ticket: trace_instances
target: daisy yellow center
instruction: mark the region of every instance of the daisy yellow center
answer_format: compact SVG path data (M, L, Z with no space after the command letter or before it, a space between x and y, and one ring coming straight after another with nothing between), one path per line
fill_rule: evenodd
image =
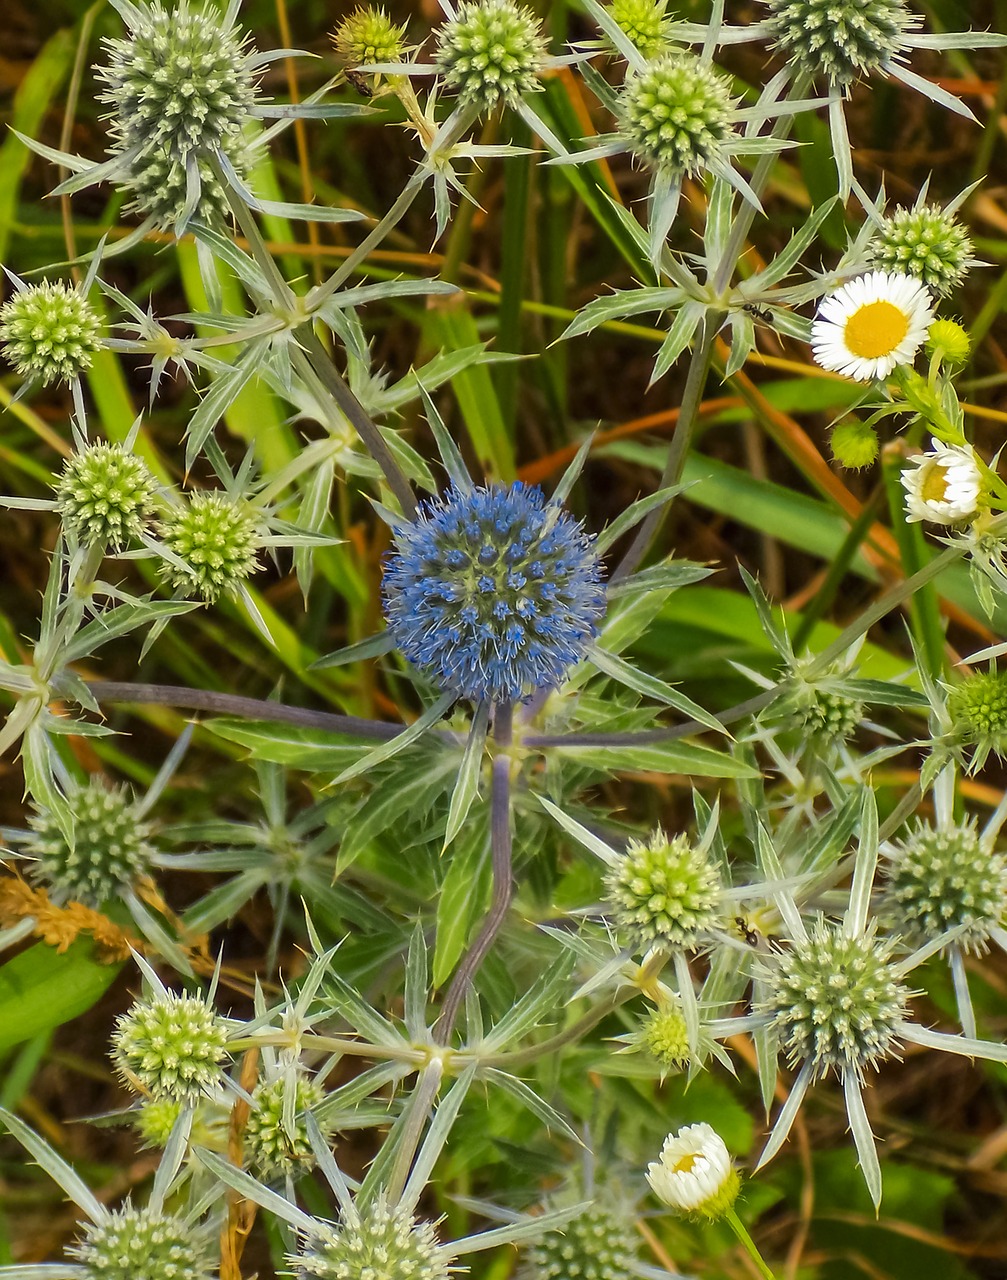
M845 344L853 355L866 359L877 359L891 354L905 338L909 330L909 319L903 310L887 300L879 300L863 305L851 314L845 324L844 335Z
M948 486L945 468L938 464L934 464L926 469L920 488L920 494L923 500L929 502L941 502L945 500Z
M680 1157L673 1167L673 1172L677 1174L691 1172L698 1158L696 1154L692 1153L688 1153Z

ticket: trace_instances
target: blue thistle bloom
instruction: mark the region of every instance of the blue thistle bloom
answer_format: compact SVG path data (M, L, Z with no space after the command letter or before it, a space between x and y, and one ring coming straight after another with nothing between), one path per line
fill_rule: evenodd
M568 512L546 499L541 490L518 482L507 488L497 485L469 490L449 489L445 496L422 503L414 521L395 527L395 550L387 560L383 585L384 606L390 632L402 653L442 689L473 701L514 702L558 685L572 666L583 657L606 607L603 571L591 538Z

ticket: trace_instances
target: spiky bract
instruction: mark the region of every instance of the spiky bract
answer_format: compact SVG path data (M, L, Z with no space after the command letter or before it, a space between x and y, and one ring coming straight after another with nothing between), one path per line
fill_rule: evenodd
M383 585L385 612L392 637L405 656L442 689L472 700L514 701L558 685L572 666L582 658L595 635L605 602L601 567L591 540L579 523L535 488L518 483L463 491L455 489L422 505L414 521L395 526L395 550L387 562Z
M268 1178L310 1169L315 1163L306 1125L306 1113L321 1104L325 1093L314 1081L299 1077L293 1084L294 1092L292 1119L289 1126L284 1123L285 1102L292 1084L282 1074L274 1079L260 1083L252 1094L253 1104L244 1131L245 1154L248 1165L263 1177Z
M694 847L686 836L680 835L670 840L659 828L648 841L631 841L624 855L606 874L606 899L616 923L640 950L657 944L675 950L693 950L719 918L721 883L718 867L706 853Z
M143 821L125 788L111 786L94 777L85 785L70 790L66 799L72 825L72 844L68 841L54 815L47 810L37 808L27 819L33 832L25 847L33 862L30 874L35 881L44 885L54 902L76 901L97 909L147 871L154 852L150 839L150 826Z
M248 166L243 130L255 101L256 77L244 36L213 3L192 4L187 0L166 7L156 0L132 4L129 35L105 41L109 62L97 71L106 88L100 99L111 107L115 154L134 153L127 185L140 212L154 214L165 226L184 206L187 175L195 169L202 184L216 155L223 154L242 175ZM220 210L219 198L209 182L197 208L202 217Z
M99 348L100 319L85 297L75 289L61 282L46 281L16 292L0 309L0 339L5 357L23 379L37 379L43 386L58 381L69 382L91 367L94 355Z
M621 129L634 153L647 164L673 176L694 175L722 159L727 141L731 135L734 106L729 79L688 51L679 50L664 55L628 78L618 100L618 116Z
M88 546L109 546L117 551L140 537L153 510L156 483L146 463L119 444L97 443L68 458L56 486L57 507L65 526L81 544Z
M453 17L448 19L438 31L434 59L445 86L457 92L460 100L485 112L501 104L512 105L524 94L538 89L538 76L546 60L548 48L539 20L532 9L509 0L461 0Z
M905 36L920 22L902 0L764 0L770 12L766 22L780 54L810 75L824 77L834 86L845 88L859 77L885 67L905 47Z
M168 991L134 1003L129 1011L117 1019L112 1038L112 1060L127 1083L156 1100L172 1100L190 1104L205 1094L212 1094L223 1082L222 1065L227 1058L227 1029L223 1020L202 998Z
M628 1215L621 1215L601 1204L595 1203L558 1229L545 1233L529 1250L527 1267L524 1272L526 1280L630 1280L639 1274L635 1266L638 1238Z
M965 951L980 954L985 951L992 929L999 927L1007 909L1007 858L981 845L975 820L941 829L922 821L903 840L894 845L888 864L884 900L885 912L894 927L910 945L920 945L952 929L961 929L954 942Z
M187 572L166 560L162 562L162 572L172 587L186 594L197 594L208 603L215 603L223 595L234 595L246 579L258 568L257 555L261 543L257 522L247 504L215 491L195 492L185 505L172 510L161 525L161 533L166 546L187 564Z
M67 1252L85 1268L88 1280L208 1280L216 1272L206 1242L185 1219L148 1208L135 1208L128 1203L97 1222L88 1224L80 1241Z
M926 284L938 297L947 297L961 284L974 262L972 241L956 217L937 204L923 204L912 208L898 207L892 215L884 219L876 231L868 247L868 255L873 265L882 270L900 272L914 276Z
M290 1259L294 1273L300 1280L448 1280L452 1270L445 1253L441 1249L432 1223L418 1221L402 1209L390 1207L383 1195L379 1195L372 1203L337 1226L319 1223L317 1231L306 1240L300 1252Z
M793 941L791 949L779 951L764 976L769 995L762 1011L769 1013L783 1051L793 1069L810 1062L814 1076L824 1076L831 1068L842 1076L851 1071L859 1078L866 1067L873 1066L897 1050L897 1024L904 1018L910 993L891 964L892 941L878 939L873 931L854 937L842 925L818 917L810 926L806 938Z

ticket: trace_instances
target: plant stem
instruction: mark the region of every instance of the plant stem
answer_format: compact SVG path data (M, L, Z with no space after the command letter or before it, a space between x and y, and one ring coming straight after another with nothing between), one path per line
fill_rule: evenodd
M417 504L410 483L401 470L378 428L339 373L314 330L311 322L297 328L295 335L312 369L356 431L368 451L381 468L389 487L397 498L405 516L410 520L415 516Z
M676 485L680 481L694 436L707 377L712 363L715 338L723 319L723 312L708 310L702 321L700 335L693 350L677 423L670 445L664 470L657 486L658 490ZM610 578L610 586L630 575L642 560L665 518L670 504L666 503L649 513L641 523L631 544Z
M767 1265L757 1247L732 1206L727 1210L725 1217L738 1239L744 1247L765 1280L776 1280L773 1272Z
M611 1013L639 993L634 989L627 989L622 992L610 996L604 1001L590 1010L568 1028L538 1044L519 1050L477 1058L481 1066L505 1067L509 1069L533 1062L544 1056L554 1053L569 1043L577 1041Z
M212 714L262 720L380 740L392 740L404 730L402 725L298 707L254 698L180 686L107 681L89 681L86 685L99 704L130 703L160 705L208 712Z
M493 730L495 743L498 749L493 759L491 779L491 839L493 886L491 906L478 935L454 975L435 1028L436 1040L443 1045L448 1041L469 986L482 964L507 916L513 892L511 812L511 755L513 724L513 703L505 702L495 706Z

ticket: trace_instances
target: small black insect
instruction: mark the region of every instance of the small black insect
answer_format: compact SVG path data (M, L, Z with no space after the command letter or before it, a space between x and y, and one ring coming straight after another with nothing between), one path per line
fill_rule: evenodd
M373 91L369 82L368 76L354 70L345 70L344 75L346 80L362 95L369 98L373 96Z
M735 916L735 923L739 934L744 940L748 946L755 948L759 946L760 938L758 933L744 916Z
M771 312L752 303L744 303L742 309L743 311L762 322L768 324L772 323L773 317Z

